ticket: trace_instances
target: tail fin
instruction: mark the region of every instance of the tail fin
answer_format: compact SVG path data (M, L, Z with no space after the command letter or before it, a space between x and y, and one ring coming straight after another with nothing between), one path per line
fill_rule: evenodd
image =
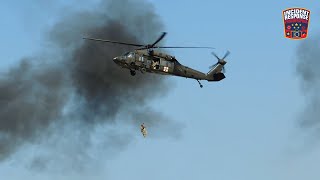
M215 64L217 65L213 65L215 66L206 74L208 81L220 81L224 79L225 77L224 72L223 74L222 70L224 66L225 65L223 65L219 63Z
M218 62L210 67L211 68L209 72L206 74L208 81L220 81L225 78L225 74L224 76L225 71L224 67L227 62L224 60L230 53L228 50L227 52L224 56L224 57L220 59L213 51L212 54L213 55L218 59Z

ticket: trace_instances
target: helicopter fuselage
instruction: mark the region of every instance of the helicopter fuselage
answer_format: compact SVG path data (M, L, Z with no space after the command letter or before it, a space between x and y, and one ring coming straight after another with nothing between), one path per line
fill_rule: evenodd
M172 56L162 53L155 52L151 55L146 51L136 51L132 52L128 52L121 56L115 57L113 60L116 64L122 67L130 70L131 75L135 76L135 71L139 71L142 73L148 72L149 73L154 73L166 75L171 75L200 80L217 81L217 77L215 78L204 73L188 67L181 64Z
M175 57L168 54L162 53L158 51L154 51L154 49L174 48L213 49L215 48L210 47L188 46L157 46L156 44L160 42L166 35L168 33L164 32L158 37L158 39L151 44L144 45L135 43L121 42L112 40L92 38L83 38L88 40L125 45L139 47L132 52L128 52L121 56L115 57L113 60L116 64L123 68L129 69L132 76L136 75L136 71L140 71L142 73L148 72L149 73L154 73L166 75L180 76L181 77L196 79L202 89L202 86L199 80L216 81L220 81L225 78L224 72L224 66L227 62L223 60L230 54L229 50L221 60L213 51L212 53L218 60L218 62L210 67L210 71L208 73L204 73L188 67L181 64L177 61Z

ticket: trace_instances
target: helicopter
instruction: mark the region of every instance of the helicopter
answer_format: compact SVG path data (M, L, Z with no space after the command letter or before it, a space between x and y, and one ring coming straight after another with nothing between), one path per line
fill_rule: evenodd
M219 58L213 51L211 54L217 58L218 62L213 65L209 67L210 69L208 73L204 73L188 67L183 65L173 56L163 52L157 51L154 49L175 48L192 48L215 49L211 47L187 47L165 46L155 46L166 36L167 32L163 32L156 41L152 44L148 44L146 45L115 41L103 39L89 38L84 38L82 39L118 44L139 47L133 51L127 52L120 56L114 57L113 60L116 64L123 68L129 69L132 76L136 76L136 71L140 71L142 74L147 73L154 73L158 74L167 75L177 76L194 79L198 82L201 89L203 86L200 82L200 80L215 81L222 81L225 77L225 69L224 67L227 62L224 60L231 52L227 51L223 58Z

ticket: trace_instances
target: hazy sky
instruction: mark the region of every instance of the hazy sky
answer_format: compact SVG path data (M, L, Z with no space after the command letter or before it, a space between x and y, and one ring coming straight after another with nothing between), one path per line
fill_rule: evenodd
M167 78L173 86L166 95L151 102L152 107L184 125L182 138L142 139L138 127L135 140L115 155L103 155L103 149L99 149L101 163L93 164L88 172L82 174L62 172L40 171L31 170L19 162L31 154L37 152L23 150L12 159L0 164L0 177L7 180L30 179L90 179L110 179L114 180L131 179L150 179L154 180L173 179L182 179L189 180L196 179L243 180L290 180L318 180L320 176L319 170L320 160L319 144L314 142L307 129L299 129L298 118L305 104L304 98L301 92L301 86L296 75L296 52L300 41L284 39L282 16L282 10L291 7L303 7L311 10L311 17L309 38L315 38L320 32L319 19L319 2L293 1L232 1L228 0L220 1L203 0L198 2L189 0L161 1L152 0L156 12L161 18L168 33L165 40L165 45L190 45L213 46L221 57L229 49L231 54L226 61L226 79L217 83L202 82L204 88L200 88L195 80L173 77ZM58 2L46 4L41 1L6 1L0 6L1 38L1 70L5 71L8 67L15 64L24 56L31 55L40 49L45 40L42 36L48 28L63 12L92 7L94 3L71 1L67 3ZM179 50L170 50L181 63L207 73L210 65L216 63L216 59L206 50Z

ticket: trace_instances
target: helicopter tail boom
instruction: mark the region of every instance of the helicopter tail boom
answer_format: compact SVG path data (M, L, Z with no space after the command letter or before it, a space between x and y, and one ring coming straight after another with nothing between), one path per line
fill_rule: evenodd
M215 65L206 75L208 81L220 81L224 79L225 77L224 73L222 73L222 69L224 65L218 63L218 64Z

